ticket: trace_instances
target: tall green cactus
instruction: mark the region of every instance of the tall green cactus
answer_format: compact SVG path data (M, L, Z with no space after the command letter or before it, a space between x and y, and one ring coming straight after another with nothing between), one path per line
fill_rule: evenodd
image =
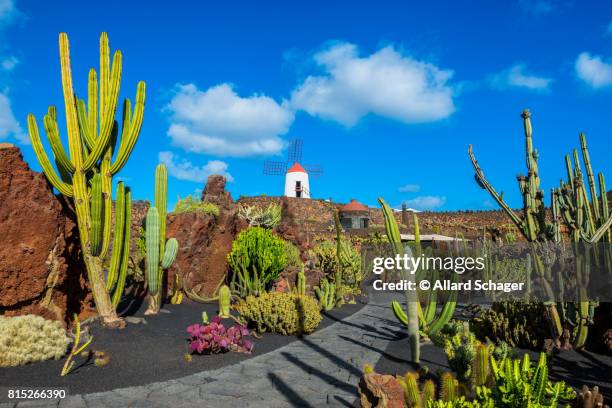
M418 363L420 360L420 345L419 322L419 313L420 305L417 297L415 291L405 290L407 308L406 319L406 323L411 354L412 361ZM392 210L381 197L378 200L382 208L385 221L386 234L389 242L393 247L395 254L402 254L406 253L410 256L412 255L409 247L405 248L401 241L401 237L398 225ZM407 280L415 281L415 275L410 273L404 277Z
M612 242L612 218L608 210L605 184L603 174L599 174L600 197L598 197L585 136L581 133L580 140L583 161L586 169L590 195L589 199L580 163L578 150L573 151L573 165L570 155L565 156L565 162L568 180L561 183L560 187L552 190L551 208L553 217L552 222L547 222L544 200L544 191L540 189L540 182L537 162L539 155L533 147L532 130L529 110L524 110L522 115L525 133L527 166L528 176L518 175L518 179L520 191L523 197L523 218L516 214L506 203L503 198L487 180L474 155L471 144L467 152L475 170L475 179L482 188L487 190L509 216L528 242L541 242L545 241L562 242L561 223L565 224L568 228L573 242L595 243L603 239L608 242ZM550 301L545 303L552 330L552 334L558 347L567 347L571 345L561 344L566 332L571 329L574 333L571 340L573 347L579 348L583 346L587 336L587 321L590 313L593 309L582 292L577 306L579 324L574 323L563 310L569 306L563 302L554 303L555 294L550 287L544 286ZM544 277L545 267L541 258L534 253L532 257L532 266L537 276ZM604 262L612 264L609 253L604 253ZM577 269L581 267L582 260L577 257L576 262ZM558 307L563 312L560 316Z
M112 288L104 279L103 266L111 241L112 187L112 177L120 171L127 161L137 141L144 115L145 93L145 82L138 82L135 107L133 114L129 98L124 101L121 133L115 119L122 69L122 55L119 50L114 53L112 66L110 60L110 52L107 34L103 32L100 38L100 77L93 68L89 71L87 104L76 96L73 87L68 36L60 32L59 40L61 72L67 128L68 152L62 144L55 106L50 106L43 122L53 155L54 167L42 144L36 119L33 114L28 114L28 130L35 154L48 180L63 195L73 200L76 213L82 252L96 307L105 324L114 327L121 327L126 324L118 317L114 305L118 304L119 293L111 298L109 293ZM119 224L115 231L124 230L123 237L116 235L113 247L117 254L109 272L113 276L120 276L128 257L122 255L129 250L129 226ZM120 281L115 290L123 289Z
M155 176L155 199L154 206L149 208L146 218L146 228L145 232L146 248L146 273L149 295L148 297L149 305L144 314L157 314L160 310L162 299L162 283L165 270L171 266L176 258L178 250L178 242L174 237L166 241L167 189L167 170L165 164L160 164L156 167Z

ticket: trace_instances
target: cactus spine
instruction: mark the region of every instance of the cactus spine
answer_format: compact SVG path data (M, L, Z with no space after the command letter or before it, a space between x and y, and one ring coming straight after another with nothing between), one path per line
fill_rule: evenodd
M422 407L421 398L418 385L417 378L417 374L410 372L405 374L403 383L404 387L404 391L405 397L406 402L409 407Z
M222 285L219 290L219 316L222 318L230 318L230 313L231 293L230 288L226 285Z
M55 106L50 106L43 120L45 130L48 137L57 171L46 153L41 140L36 119L33 114L28 114L28 130L35 154L48 180L63 195L73 200L78 224L81 247L86 268L96 307L105 324L118 328L125 324L117 315L103 272L103 263L111 242L112 177L120 171L127 161L138 138L144 114L145 92L145 82L139 82L136 95L136 105L132 115L130 99L124 101L121 137L117 147L119 132L115 117L122 70L122 55L119 50L114 53L112 66L110 60L110 52L107 34L103 32L100 38L100 77L93 68L89 71L87 107L84 100L76 98L73 87L68 36L60 32L59 41L62 83L67 126L68 152L64 148L60 136ZM125 248L126 240L117 239L113 247L122 253L130 248ZM127 257L117 255L121 264ZM116 157L112 163L114 152Z
M476 347L476 352L472 366L472 386L482 386L487 384L489 373L489 346L481 343Z
M436 396L436 388L435 383L431 380L427 380L423 385L423 396L422 398L423 402L423 406L427 407L429 402L435 400Z
M149 305L145 314L157 314L161 306L162 299L161 288L164 274L164 270L171 266L176 258L178 250L178 243L176 239L172 238L166 241L167 190L167 172L165 164L160 164L156 167L155 176L155 199L154 206L148 209L146 220L146 271L149 296L148 295Z
M441 399L446 402L451 402L457 398L457 391L456 389L457 381L453 374L449 372L444 372L441 377Z

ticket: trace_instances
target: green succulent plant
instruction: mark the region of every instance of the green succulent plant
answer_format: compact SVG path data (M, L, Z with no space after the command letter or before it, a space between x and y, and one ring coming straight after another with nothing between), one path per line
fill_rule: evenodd
M266 292L257 297L253 296L248 296L244 299L238 301L234 306L235 311L239 314L241 319L253 326L260 332L273 332L285 335L308 334L316 330L322 319L317 301L312 297L280 292Z

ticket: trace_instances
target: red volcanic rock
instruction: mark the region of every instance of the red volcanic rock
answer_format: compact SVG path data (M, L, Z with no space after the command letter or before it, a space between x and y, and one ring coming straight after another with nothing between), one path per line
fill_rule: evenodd
M84 268L80 258L76 223L66 214L71 213L63 199L55 196L43 173L33 172L24 161L18 148L2 143L0 151L0 235L2 242L0 246L0 314L7 315L37 314L46 318L67 322L72 321L72 313L78 313L84 310L91 299L85 283Z
M179 274L185 288L195 291L199 295L205 297L212 296L220 281L224 279L228 270L226 258L231 249L233 241L238 231L246 226L240 223L233 207L233 200L230 193L225 190L225 177L213 174L209 178L203 194L203 201L212 202L219 206L220 212L218 217L198 211L168 215L167 236L176 238L179 244L179 249L176 260L169 270L167 278L167 286L172 284L175 272Z
M376 373L363 374L359 384L359 392L361 407L366 408L406 408L404 397L404 390L395 377L388 375L384 375Z
M219 175L213 175L209 176L204 190L202 194L202 201L214 203L223 209L228 209L232 206L233 202L230 192L225 190L226 182L226 177Z

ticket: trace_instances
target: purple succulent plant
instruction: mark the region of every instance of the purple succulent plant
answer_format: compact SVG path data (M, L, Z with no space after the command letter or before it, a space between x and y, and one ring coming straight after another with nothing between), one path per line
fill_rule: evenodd
M249 353L253 350L254 343L244 338L250 334L249 330L245 326L239 325L235 325L227 328L222 324L220 316L215 316L208 324L204 325L198 324L194 324L187 327L187 333L189 334L190 352L200 354L214 354L231 351Z

